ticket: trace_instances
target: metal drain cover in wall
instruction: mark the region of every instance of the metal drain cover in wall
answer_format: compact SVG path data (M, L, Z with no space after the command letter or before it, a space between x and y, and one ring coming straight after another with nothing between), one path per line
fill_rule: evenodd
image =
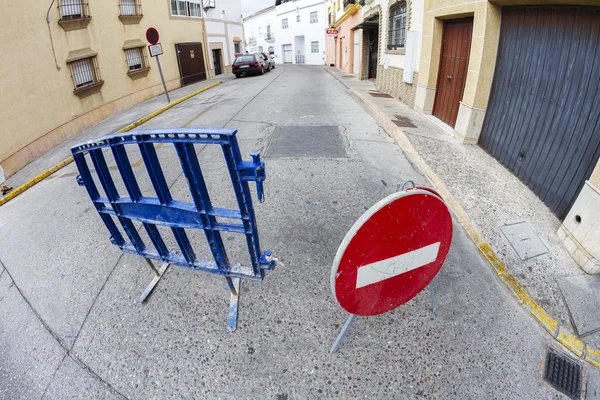
M541 239L535 232L531 225L526 220L517 222L506 224L499 227L522 261L550 252Z
M332 126L307 125L305 126L277 126L274 132L273 137L265 153L265 157L331 157L336 158L343 157L347 157L345 146L338 127Z
M564 354L552 348L548 348L545 362L543 379L556 389L571 399L576 400L581 399L583 373L581 365L577 362Z

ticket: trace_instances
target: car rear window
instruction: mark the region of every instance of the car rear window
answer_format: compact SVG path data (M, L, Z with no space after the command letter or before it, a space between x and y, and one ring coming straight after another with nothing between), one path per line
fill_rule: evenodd
M244 56L240 56L235 60L236 64L238 62L251 62L255 61L254 56L252 55L245 55Z

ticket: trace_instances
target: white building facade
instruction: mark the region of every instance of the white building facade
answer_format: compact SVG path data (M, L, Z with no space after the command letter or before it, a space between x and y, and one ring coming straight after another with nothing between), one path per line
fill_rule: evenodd
M250 53L261 52L268 52L274 55L277 63L324 65L325 61L325 29L327 25L325 10L325 3L321 0L276 0L275 5L262 10L244 19L244 27L247 39L246 51Z
M205 25L205 41L208 45L206 52L207 56L208 76L213 77L220 74L232 73L231 67L236 56L244 52L244 37L243 20L241 12L241 0L220 0L217 2L214 0L203 0L202 3L204 13L202 14Z

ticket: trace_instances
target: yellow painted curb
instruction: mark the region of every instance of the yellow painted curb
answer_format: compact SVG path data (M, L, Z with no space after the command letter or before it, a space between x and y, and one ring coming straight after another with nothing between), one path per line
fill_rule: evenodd
M0 207L11 200L54 173L63 168L74 161L73 157L69 156L68 158L41 173L32 179L16 188L4 197L0 199ZM221 80L189 94L147 115L135 122L121 129L116 133L122 133L130 131L171 108L203 92L223 83Z
M447 188L439 177L420 155L402 130L392 123L390 118L371 104L360 94L348 88L350 92L369 112L390 137L394 139L412 163L428 180L442 197L454 214L457 220L464 229L497 274L500 280L519 303L553 338L578 357L597 367L600 367L600 351L585 344L565 328L561 326L530 296L487 242L460 204Z

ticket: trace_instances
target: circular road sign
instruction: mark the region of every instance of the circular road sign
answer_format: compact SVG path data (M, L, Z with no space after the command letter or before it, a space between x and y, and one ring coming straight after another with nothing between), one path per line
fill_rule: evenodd
M155 28L151 27L152 28L148 28L146 32L146 38L149 43L153 45L157 44L159 41L159 34L157 30Z
M446 204L434 191L423 188L415 188L393 194L382 200L369 209L352 227L346 235L335 256L331 274L331 288L335 298L346 311L359 316L374 316L390 311L409 301L424 289L433 279L441 268L449 251L452 239L452 220Z

